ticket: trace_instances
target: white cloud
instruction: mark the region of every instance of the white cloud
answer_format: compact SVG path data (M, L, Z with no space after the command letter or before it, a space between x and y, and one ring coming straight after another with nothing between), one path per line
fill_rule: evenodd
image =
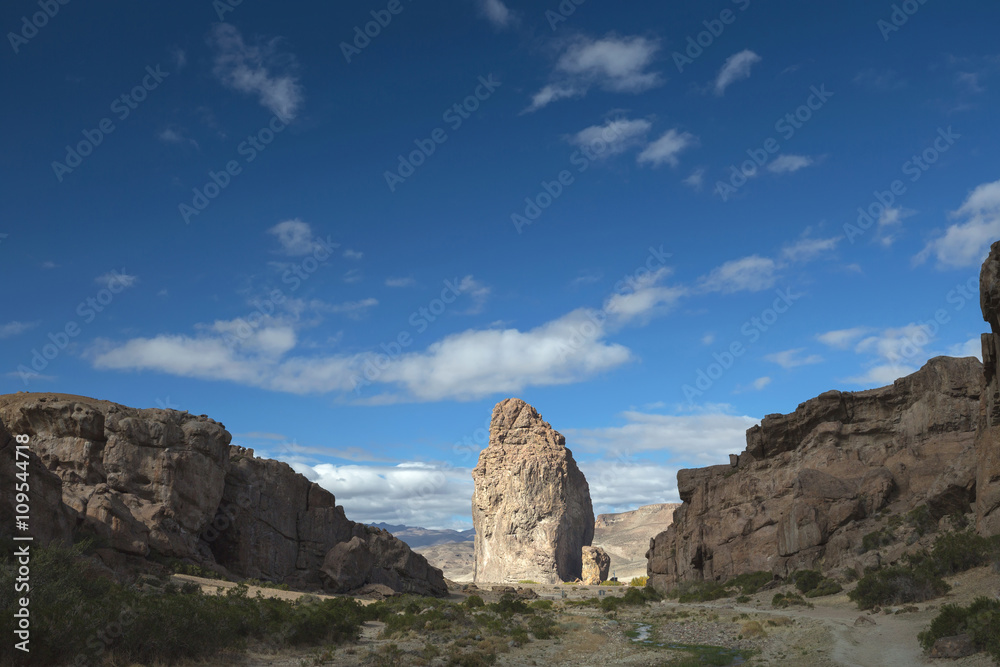
M362 274L360 270L355 268L347 271L342 278L345 283L352 284L359 282L363 279Z
M640 142L651 128L651 123L645 120L616 119L607 122L603 125L591 126L569 137L568 140L571 144L588 149L594 154L602 158L621 153Z
M611 92L638 93L662 84L660 73L647 71L659 47L658 42L642 37L619 37L611 35L600 39L580 37L570 43L558 60L553 76L555 81L547 85L534 95L526 112L535 111L559 99L584 96L593 86Z
M401 356L381 373L380 381L397 385L419 400L472 400L498 393L515 394L530 386L548 386L575 383L625 364L633 358L631 353L625 346L605 342L606 330L586 309L579 309L530 330L504 329L471 330L449 336L433 344L426 351Z
M806 348L796 348L770 354L764 356L766 360L777 364L785 369L789 369L806 365L821 363L824 359L818 355L802 355Z
M975 357L982 362L982 345L981 338L978 336L961 343L949 346L947 353L949 356L960 357Z
M701 341L702 345L711 345L715 341L716 337L714 333L708 332L702 336Z
M682 183L696 190L700 190L703 184L704 179L704 175L706 171L704 168L698 168L691 173L687 178L683 179Z
M864 374L847 378L847 382L859 385L871 387L878 387L892 384L897 379L909 375L919 369L914 366L906 364L879 364L870 367Z
M351 319L359 320L367 314L368 310L378 305L379 302L374 298L367 298L359 301L349 301L337 304L327 305L325 308L328 312L342 314Z
M855 342L872 330L867 327L855 327L853 328L834 330L816 336L818 340L828 346L839 349L847 349L854 345Z
M680 502L676 484L676 477L679 466L660 465L645 461L583 461L578 464L587 479L595 514L623 512L633 510L640 506L670 502Z
M678 153L698 143L698 138L688 132L679 132L676 128L668 131L658 139L647 146L639 155L637 159L639 164L648 163L655 167L667 164L675 167L679 164Z
M49 270L57 268L58 266L56 263L50 260L45 260L41 265L41 269Z
M586 429L560 429L567 439L567 445L585 452L600 452L610 459L626 459L641 452L658 452L667 454L680 463L707 465L728 462L728 454L742 452L746 447L745 431L759 422L751 417L711 412L697 415L662 415L628 411L621 414L627 423L622 426Z
M869 355L871 358L867 365L868 370L864 375L847 378L846 382L870 386L881 386L914 372L929 358L935 355L928 349L935 339L935 330L924 324L912 323L902 327L884 329L875 334L862 338L854 347L856 353Z
M390 277L386 279L384 284L388 287L395 288L401 288L414 286L416 282L413 277L394 278Z
M826 239L804 238L782 248L782 254L783 258L791 262L807 262L825 253L833 251L839 242L844 237L833 237Z
M884 210L879 217L877 225L877 233L875 240L882 245L887 247L893 244L897 238L898 230L902 223L902 220L915 214L917 212L899 207L889 207Z
M615 317L617 322L623 324L639 318L647 319L655 314L661 314L673 307L680 298L687 294L687 289L683 287L661 286L661 282L673 272L668 267L662 267L653 273L647 274L637 279L631 291L616 293L605 301L604 310Z
M752 385L755 390L762 390L769 385L772 381L770 377L765 376L755 379Z
M497 28L507 28L515 22L515 16L505 4L502 0L479 0L479 6L481 11L488 20Z
M180 128L169 126L159 132L157 136L160 140L166 143L188 143L196 148L200 148L198 142L186 136Z
M776 273L777 266L773 260L755 255L727 262L711 271L710 274L699 279L699 286L702 291L713 292L732 293L742 291L758 292L773 287L776 281Z
M964 217L966 221L949 226L944 235L931 241L915 258L918 263L925 261L931 254L935 255L939 268L959 268L980 265L988 253L990 244L1000 238L1000 180L980 185L973 190L959 209L952 214L956 217Z
M105 287L119 286L127 288L132 286L139 280L136 276L125 273L124 267L121 272L114 270L96 277L94 282Z
M814 164L814 159L809 156L786 154L781 154L777 156L768 164L767 169L773 173L792 173Z
M749 78L751 67L756 63L760 61L761 57L752 51L748 49L732 55L725 61L717 76L714 87L716 95L723 95L728 86L737 81L744 79Z
M460 280L457 286L458 291L464 295L471 297L473 303L466 312L468 314L475 314L482 311L491 292L491 288L478 281L471 275L467 275Z
M356 250L348 249L342 252L342 256L347 259L355 260L359 260L364 257L364 253Z
M278 40L273 39L265 43L248 46L239 30L231 24L221 23L214 26L209 42L215 52L213 74L226 86L236 91L257 96L260 104L285 121L294 119L303 101L302 88L295 73L296 61L295 56L279 54L277 50Z
M268 234L275 236L280 244L282 253L291 256L302 256L312 254L322 247L328 246L337 248L337 244L324 243L315 237L309 224L298 219L292 219L281 222L267 230Z
M338 505L342 505L349 519L360 522L382 522L429 528L466 529L470 527L470 498L474 490L471 469L419 462L406 462L395 465L336 465L325 463L310 465L303 461L283 456L295 470L334 494Z
M9 338L30 330L34 328L40 324L40 322L31 322L13 321L6 324L0 325L0 339Z

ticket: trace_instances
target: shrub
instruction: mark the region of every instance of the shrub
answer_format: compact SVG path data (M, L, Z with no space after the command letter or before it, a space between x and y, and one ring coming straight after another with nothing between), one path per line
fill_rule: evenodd
M623 582L615 580L606 580L599 583L599 585L604 586L624 586Z
M872 607L923 601L946 593L951 587L927 566L914 567L894 566L868 572L860 580L855 589L848 593L848 598L857 603L859 609L868 609Z
M765 637L767 633L764 630L761 624L757 621L748 621L750 622L743 623L741 629L741 634L745 637L750 638L761 637Z
M927 505L919 505L906 514L906 522L915 530L918 535L922 536L935 530L937 526L937 521L933 518Z
M751 599L749 596L745 595L741 595L736 598L736 602L742 604L749 603Z
M882 546L886 546L892 544L895 539L894 531L889 528L884 528L864 535L862 539L861 553L863 553L880 548Z
M987 651L996 661L1000 661L1000 600L978 597L967 607L950 604L944 605L938 615L932 622L926 631L919 633L918 639L925 650L929 650L938 639L968 632L978 649Z
M682 603L711 601L730 596L729 592L724 584L716 581L702 581L700 582L691 582L679 587L679 595L678 600Z
M639 576L641 577L636 577L631 580L628 585L635 587L645 587L648 583L648 576Z
M820 572L815 570L801 570L794 573L792 577L796 587L800 592L804 594L814 589L824 578Z
M480 596L476 595L469 595L463 602L464 606L468 608L476 608L485 606L484 600Z
M786 608L791 605L812 606L811 604L807 602L799 594L788 592L790 593L776 593L772 599L772 606L776 608Z
M755 593L762 587L772 581L774 577L771 573L763 571L758 571L739 575L727 581L726 586L738 587L744 595L751 595Z
M519 580L518 582L519 584L538 585L539 582L533 580L527 579L523 580Z
M835 594L841 592L844 588L836 581L829 578L824 578L813 588L806 592L804 594L806 598L815 598Z
M522 600L508 594L502 596L498 602L487 605L488 610L496 612L499 616L508 618L515 614L531 614L535 612Z
M930 556L934 570L939 574L945 576L965 571L971 568L988 564L1000 549L1000 536L989 538L983 537L972 531L968 530L958 532L948 533L938 536L933 545Z

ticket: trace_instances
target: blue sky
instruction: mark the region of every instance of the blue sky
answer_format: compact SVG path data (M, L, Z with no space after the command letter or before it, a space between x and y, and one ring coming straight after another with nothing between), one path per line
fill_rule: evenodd
M990 242L1000 239L999 6L990 2L697 3L518 2L514 0L367 3L112 3L98 12L79 2L16 1L0 10L5 39L0 249L7 303L0 324L0 392L57 391L211 415L259 454L280 458L332 490L354 520L468 528L471 476L494 403L510 395L524 398L562 433L587 474L598 513L676 499L676 469L728 461L749 425L829 389L858 390L889 384L938 354L979 355L978 269Z

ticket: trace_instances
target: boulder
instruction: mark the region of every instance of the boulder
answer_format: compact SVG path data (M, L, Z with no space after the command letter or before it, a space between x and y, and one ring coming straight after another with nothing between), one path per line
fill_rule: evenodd
M565 444L565 438L551 427L531 405L512 397L497 404L492 413L489 444L481 453L473 474L475 486L472 508L475 537L475 581L505 583L528 579L550 584L577 579L582 575L582 548L592 544L595 520L587 482Z
M586 585L598 585L602 582L608 580L611 558L602 548L598 547L589 546L582 549L582 583Z
M1000 378L998 374L998 362L1000 350L1000 242L995 242L992 246L980 272L980 303L983 317L990 327L990 332L982 334L982 353L984 378L986 385L982 398L976 442L977 468L976 475L976 511L977 529L984 535L1000 534Z
M929 657L933 659L938 658L956 659L969 656L979 652L970 635L964 633L959 635L939 638L935 642L930 650Z
M900 514L925 504L934 520L958 511L967 513L977 498L975 445L980 396L983 392L982 367L977 359L940 357L929 360L922 369L885 387L859 392L829 391L800 405L792 414L771 414L746 432L746 450L738 456L738 464L678 471L677 482L682 504L675 512L671 526L651 540L646 556L650 583L663 591L682 581L723 579L761 569L782 577L797 569L861 567L857 550L863 536L881 527L875 516L882 511ZM878 557L877 551L863 557Z

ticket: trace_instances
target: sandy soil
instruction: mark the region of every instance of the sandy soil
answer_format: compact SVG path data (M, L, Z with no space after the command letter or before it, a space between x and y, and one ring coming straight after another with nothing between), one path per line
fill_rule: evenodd
M958 660L931 660L922 653L916 635L927 627L943 603L967 604L978 595L1000 595L1000 577L987 568L980 568L949 579L954 589L944 597L916 605L917 611L897 612L892 608L879 613L861 612L842 594L812 600L814 608L772 609L770 601L776 590L756 593L747 604L735 604L732 599L700 604L652 603L643 608L626 608L610 616L593 607L568 607L563 601L606 595L622 595L625 587L531 586L540 598L553 600L564 633L555 640L535 641L499 654L497 664L521 667L531 665L564 665L604 667L611 665L665 665L675 658L689 655L661 646L642 646L626 633L648 626L657 643L706 644L755 652L746 665L795 666L906 667L924 665L947 665L951 667L985 667L994 664L984 653ZM426 639L415 635L390 641L379 638L382 623L367 623L358 643L330 650L314 649L268 653L253 653L226 661L218 656L212 663L268 666L393 664L408 665L444 663L424 660L419 656ZM207 592L214 592L221 582L177 575L176 580L200 582ZM262 594L291 599L301 594L262 588ZM764 636L742 636L754 620L765 630ZM484 599L500 595L480 586ZM451 597L458 602L466 596L456 589ZM387 656L388 644L394 644L398 653ZM875 622L855 625L860 616Z

